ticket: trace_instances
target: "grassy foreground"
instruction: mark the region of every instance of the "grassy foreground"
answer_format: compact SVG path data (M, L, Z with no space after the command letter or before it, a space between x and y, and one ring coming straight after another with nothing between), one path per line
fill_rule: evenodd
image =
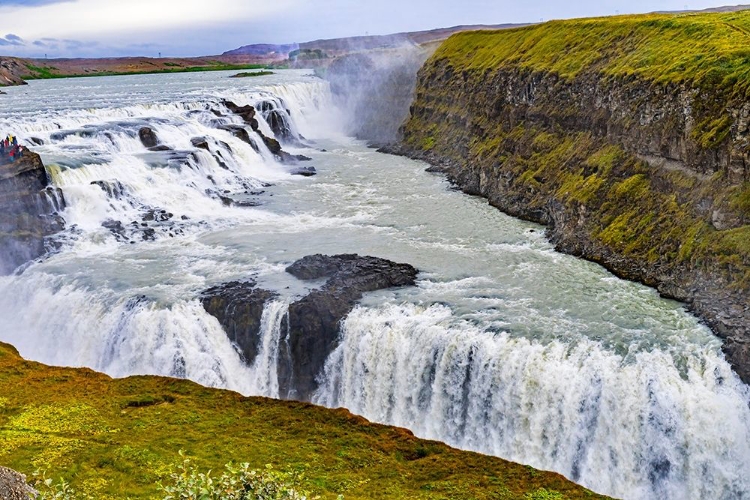
M574 484L559 475L473 453L458 451L440 443L419 440L406 430L372 424L343 410L330 410L306 404L245 397L232 392L205 388L188 381L156 377L135 377L116 380L87 369L54 368L23 360L12 346L0 343L0 463L31 476L35 470L47 470L47 477L65 477L76 490L101 498L158 498L156 483L167 477L171 469L183 462L178 452L183 449L196 466L220 472L226 462L248 462L252 468L263 469L269 463L277 470L304 473L304 487L330 499L341 493L348 499L391 498L562 500L604 498Z

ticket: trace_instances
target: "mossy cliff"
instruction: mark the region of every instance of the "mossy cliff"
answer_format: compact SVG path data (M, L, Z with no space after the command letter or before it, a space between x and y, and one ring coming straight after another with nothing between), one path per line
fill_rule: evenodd
M491 204L512 215L549 225L548 234L559 249L603 264L618 275L657 287L662 294L684 301L722 337L727 358L746 382L750 380L750 51L750 11L728 14L654 15L559 21L520 29L456 34L441 46L419 73L416 97L399 151L431 162L447 173L466 192L487 197Z
M37 468L56 480L62 475L76 490L99 499L158 498L157 482L167 477L171 468L183 462L178 452L183 449L198 467L220 472L226 462L248 462L252 468L261 469L271 463L275 469L305 474L302 486L330 499L342 493L347 500L377 498L442 499L604 499L554 473L543 472L496 458L455 450L442 444L418 439L406 430L372 424L343 410L330 410L306 404L244 397L232 392L205 388L188 381L154 377L137 377L115 380L87 369L55 368L23 360L11 346L0 343L0 463L30 476Z

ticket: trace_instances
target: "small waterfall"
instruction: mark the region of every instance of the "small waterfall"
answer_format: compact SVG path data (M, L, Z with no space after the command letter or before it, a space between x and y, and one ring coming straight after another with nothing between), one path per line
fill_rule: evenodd
M542 343L481 330L469 323L455 324L447 307L388 306L356 309L343 324L341 345L328 359L314 402L330 407L344 407L373 421L409 428L421 437L440 440L456 446L559 472L596 491L630 499L737 499L750 492L750 415L748 391L719 353L711 349L688 356L683 370L666 351L640 352L630 359L610 352L588 339Z
M273 300L265 306L261 320L260 341L258 354L252 366L253 394L274 398L279 398L278 368L280 344L282 340L281 334L283 319L288 313L289 304L287 301Z

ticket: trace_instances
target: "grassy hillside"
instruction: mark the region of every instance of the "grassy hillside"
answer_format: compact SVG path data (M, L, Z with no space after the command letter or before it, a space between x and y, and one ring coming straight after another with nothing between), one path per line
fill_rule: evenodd
M346 499L394 498L497 499L603 499L557 475L493 458L455 450L442 444L415 439L408 431L372 424L343 410L329 410L306 404L244 397L232 392L204 388L188 381L154 377L134 377L118 381L86 369L54 368L23 360L11 346L0 344L0 463L30 475L37 469L46 470L48 477L65 476L75 488L101 498L156 498L156 482L164 478L172 467L183 461L178 452L183 449L196 465L220 472L226 462L249 462L251 467L261 469L271 463L276 470L305 473L305 486L329 499L343 493Z
M530 70L555 72L565 78L573 78L586 71L594 71L617 77L633 75L656 82L688 82L701 87L730 87L746 96L750 87L750 10L718 14L647 15L581 19L569 21L554 21L531 27L491 32L469 32L456 34L436 52L435 59L448 59L454 68L483 70L519 66Z

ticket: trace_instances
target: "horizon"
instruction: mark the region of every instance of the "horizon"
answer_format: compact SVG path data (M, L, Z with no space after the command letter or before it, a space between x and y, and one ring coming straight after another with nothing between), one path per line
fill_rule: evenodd
M315 3L303 0L279 0L272 5L256 1L214 0L210 11L198 0L132 0L127 3L98 0L0 0L0 52L3 56L42 59L119 58L127 57L176 58L214 56L247 45L263 44L278 45L339 38L386 35L407 32L425 31L463 25L531 24L550 20L648 13L658 11L698 10L733 5L721 0L687 2L683 0L580 2L574 6L557 5L551 0L542 0L526 5L518 5L508 1L470 0L465 2L416 0L407 3L385 0L378 5L349 4L342 0L323 0Z

